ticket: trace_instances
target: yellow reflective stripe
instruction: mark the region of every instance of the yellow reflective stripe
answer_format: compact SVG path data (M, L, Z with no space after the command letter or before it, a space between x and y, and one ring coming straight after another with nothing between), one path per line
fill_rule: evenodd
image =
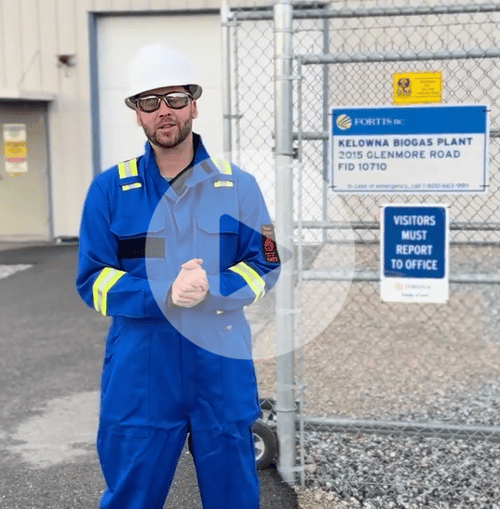
M118 163L118 168L119 178L122 179L126 177L126 172L125 167L123 162L119 162L121 163Z
M264 281L255 270L253 270L250 266L243 262L241 262L229 269L241 276L252 290L256 296L253 302L257 301L265 295L265 283Z
M226 160L220 160L216 157L212 157L211 159L212 161L219 170L222 173L228 175L232 175L232 171L230 162Z
M227 175L232 175L232 172L231 165L228 161L224 160L222 162L224 169L223 173Z
M133 159L118 163L118 167L119 175L120 179L125 179L123 178L138 176L137 159Z
M134 184L123 185L121 186L123 191L127 191L133 189L139 188L143 186L142 185L141 183L132 183Z
M106 267L100 273L93 285L93 298L94 308L103 315L105 316L107 311L107 295L109 291L114 285L125 273L125 272L112 268Z
M233 185L234 185L232 181L217 181L215 182L214 183L214 187L218 188L221 187L233 187Z

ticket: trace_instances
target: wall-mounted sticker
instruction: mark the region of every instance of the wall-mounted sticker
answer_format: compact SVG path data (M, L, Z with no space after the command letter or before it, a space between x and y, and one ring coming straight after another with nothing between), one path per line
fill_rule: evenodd
M26 124L4 124L3 129L3 152L5 159L5 169L7 173L12 176L18 176L26 173L28 168L27 163L27 157L28 153L27 146L27 141Z

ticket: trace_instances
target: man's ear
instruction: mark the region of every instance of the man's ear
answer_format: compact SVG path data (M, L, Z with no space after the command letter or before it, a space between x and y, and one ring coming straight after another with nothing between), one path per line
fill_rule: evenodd
M198 117L198 113L197 104L196 100L193 100L192 103L192 118L194 119Z
M136 121L137 125L142 127L142 119L140 117L140 113L138 109L137 108L135 109Z

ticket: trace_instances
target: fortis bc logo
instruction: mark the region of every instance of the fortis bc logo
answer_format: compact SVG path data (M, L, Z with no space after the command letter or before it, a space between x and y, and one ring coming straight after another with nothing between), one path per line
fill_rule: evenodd
M337 127L342 130L346 130L350 128L352 125L352 120L349 116L345 114L342 114L337 117L336 122Z

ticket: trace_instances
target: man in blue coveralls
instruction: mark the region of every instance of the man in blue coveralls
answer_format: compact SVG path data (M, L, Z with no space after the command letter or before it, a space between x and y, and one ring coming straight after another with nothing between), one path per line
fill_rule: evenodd
M280 265L271 221L255 178L228 162L209 157L199 136L192 132L192 122L198 115L197 102L202 90L184 57L156 44L141 49L131 65L131 92L125 102L133 111L146 136L145 152L137 158L123 162L98 175L91 185L84 206L80 234L77 281L78 292L87 304L112 319L106 342L101 387L101 401L97 448L107 488L99 504L102 509L162 509L186 438L194 460L204 509L258 509L259 491L251 429L259 411L249 329L242 308L261 298L276 282Z

